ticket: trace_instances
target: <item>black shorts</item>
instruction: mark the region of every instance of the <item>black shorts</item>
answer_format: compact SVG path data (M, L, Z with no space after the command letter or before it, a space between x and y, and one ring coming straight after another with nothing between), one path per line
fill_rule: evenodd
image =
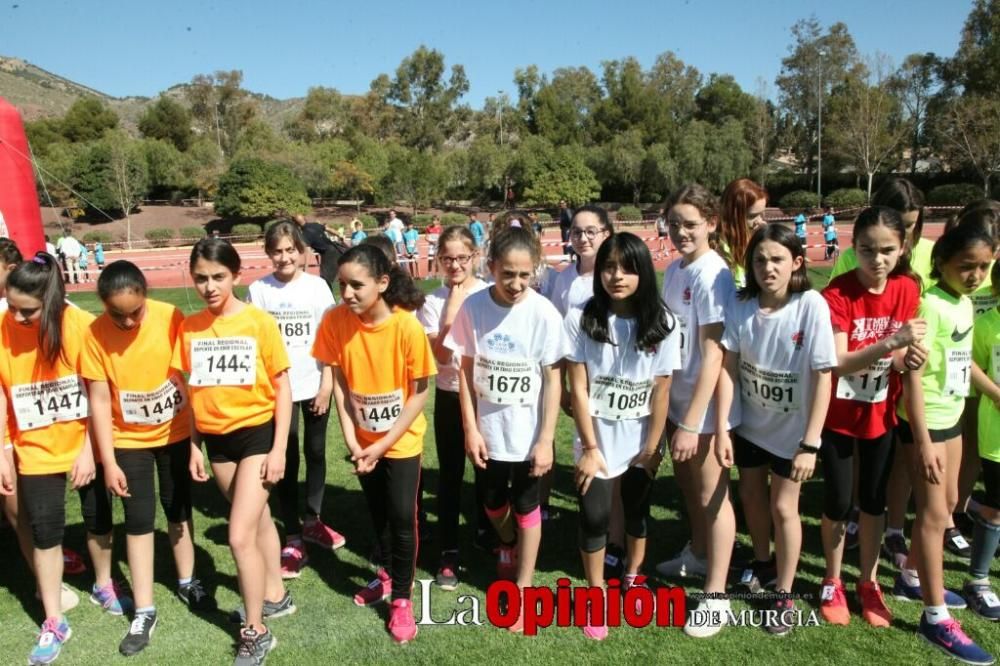
M658 231L657 234L658 238L663 239L661 238L666 238L669 236L668 232L662 231Z
M792 470L792 461L778 456L760 447L737 434L732 434L735 464L739 468L754 468L769 465L772 473L790 480Z
M989 459L981 458L981 464L985 489L985 495L980 503L993 509L1000 511L1000 463Z
M271 420L261 425L248 427L236 430L232 432L219 435L209 434L201 434L210 461L219 463L224 462L238 462L247 457L257 455L263 455L269 453L273 445L274 433L274 422Z
M937 443L941 443L958 436L962 435L962 422L961 418L956 424L948 428L935 430L936 429L929 429L929 435L932 442ZM905 420L900 418L895 430L901 444L910 444L914 443L914 438L910 424Z

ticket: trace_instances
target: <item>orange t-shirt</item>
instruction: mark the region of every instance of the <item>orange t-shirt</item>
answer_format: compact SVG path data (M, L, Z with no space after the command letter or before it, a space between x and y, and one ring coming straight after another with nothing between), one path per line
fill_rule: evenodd
M346 398L355 421L355 432L360 446L366 447L380 439L392 426L410 395L410 382L436 374L431 347L422 326L412 313L397 309L384 321L374 326L367 326L343 304L327 311L318 330L312 355L325 364L339 366L345 377L351 393ZM422 453L426 419L421 413L401 438L386 453L387 458L408 458Z
M237 314L226 316L216 316L206 309L185 319L173 350L172 367L190 373L188 384L196 428L203 433L217 435L264 424L274 417L276 390L272 378L291 367L275 318L253 305L246 304Z
M80 360L88 327L94 319L92 315L76 307L66 306L63 311L61 353L54 363L49 363L39 349L39 323L25 325L17 322L9 312L4 317L0 329L0 378L7 402L8 424L18 463L18 473L28 475L63 473L70 471L84 444L89 410L87 395L80 373Z
M144 316L139 326L127 331L118 327L107 313L101 315L91 324L81 361L81 374L86 380L107 382L110 391L112 424L115 448L130 449L154 448L181 441L190 436L190 407L182 375L171 367L173 352L184 318L175 306L147 298Z

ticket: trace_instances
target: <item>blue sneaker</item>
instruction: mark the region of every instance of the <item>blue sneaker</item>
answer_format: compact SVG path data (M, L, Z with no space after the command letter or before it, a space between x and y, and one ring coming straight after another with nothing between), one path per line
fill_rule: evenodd
M892 595L895 599L903 601L922 601L922 594L920 585L911 586L906 584L901 574L897 574L892 591ZM944 602L948 609L965 609L967 604L964 598L951 590L944 589Z
M922 638L955 659L967 664L987 666L994 664L994 658L970 639L962 629L958 621L950 619L937 624L928 623L922 612L918 632Z
M61 651L63 644L71 638L72 631L65 618L53 618L47 618L42 625L35 645L28 658L28 666L35 665L50 664L57 659Z
M102 607L108 614L119 616L132 612L134 605L132 600L116 582L112 580L108 584L103 587L99 588L95 584L92 589L92 593L90 597L91 602Z

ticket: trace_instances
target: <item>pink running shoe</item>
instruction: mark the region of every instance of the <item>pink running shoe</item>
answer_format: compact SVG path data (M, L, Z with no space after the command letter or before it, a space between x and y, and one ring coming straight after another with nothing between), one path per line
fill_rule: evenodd
M383 568L379 568L377 572L377 576L356 594L353 599L355 604L363 607L372 605L383 601L387 599L391 596L392 586L391 577Z
M296 545L289 545L281 550L281 577L284 579L294 579L300 576L302 570L309 561L305 550Z
M394 641L398 644L402 645L414 639L418 632L418 628L415 622L412 610L412 605L409 599L397 599L392 601L387 627Z
M345 537L325 524L317 517L313 519L307 519L303 524L302 536L303 540L328 550L335 550L343 547L346 543Z
M608 634L608 627L605 625L597 625L595 626L588 624L583 627L584 636L592 640L601 641L607 638Z

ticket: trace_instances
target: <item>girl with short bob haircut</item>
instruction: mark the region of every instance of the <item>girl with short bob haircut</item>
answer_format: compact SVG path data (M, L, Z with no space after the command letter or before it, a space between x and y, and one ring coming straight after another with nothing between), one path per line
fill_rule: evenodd
M661 443L666 420L671 374L680 365L679 338L675 320L659 296L652 259L644 242L631 233L621 233L606 240L597 252L593 296L582 309L572 309L564 321L568 343L567 370L571 385L573 413L578 433L575 444L576 471L575 478L580 507L579 545L588 584L597 588L604 586L604 564L613 493L619 492L623 509L627 564L623 579L623 591L645 584L640 572L645 556L650 489L662 458ZM586 637L602 641L609 631L604 623L583 626Z

